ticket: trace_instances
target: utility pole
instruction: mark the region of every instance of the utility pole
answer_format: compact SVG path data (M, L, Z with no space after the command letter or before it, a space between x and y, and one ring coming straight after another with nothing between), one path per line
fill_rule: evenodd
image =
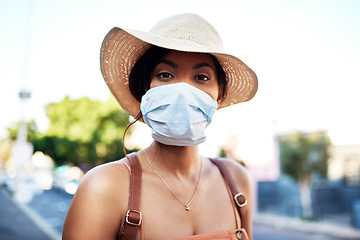
M27 103L31 96L28 86L29 71L31 52L32 26L33 28L33 12L34 0L28 0L27 3L25 25L25 29L23 56L23 73L22 86L20 91L19 96L21 103L20 124L16 140L12 148L12 159L15 166L16 174L16 183L14 191L14 199L21 202L27 202L32 199L33 193L28 191L30 190L25 187L25 180L27 177L26 171L26 167L30 162L31 158L33 154L33 145L27 141L28 129L26 121L26 111Z

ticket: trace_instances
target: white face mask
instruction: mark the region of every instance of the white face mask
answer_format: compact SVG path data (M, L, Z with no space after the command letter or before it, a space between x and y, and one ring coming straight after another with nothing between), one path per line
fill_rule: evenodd
M164 144L169 145L186 146L197 145L205 141L205 129L209 124L217 108L217 102L211 98L208 94L184 82L155 87L148 90L142 98L141 105L141 110L145 123L152 128L152 137L157 141Z

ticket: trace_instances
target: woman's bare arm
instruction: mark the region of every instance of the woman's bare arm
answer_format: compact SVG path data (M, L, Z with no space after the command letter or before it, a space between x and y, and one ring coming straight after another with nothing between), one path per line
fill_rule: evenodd
M83 179L73 199L64 224L63 233L63 239L68 240L77 239L75 240L88 239L116 239L123 218L127 208L129 187L129 173L125 166L116 161L112 163L106 164L97 167L88 172Z

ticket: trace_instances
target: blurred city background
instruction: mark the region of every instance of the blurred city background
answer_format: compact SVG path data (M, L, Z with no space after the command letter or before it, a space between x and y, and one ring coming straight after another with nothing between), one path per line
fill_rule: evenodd
M61 0L0 0L0 239L61 239L62 226L73 195L84 174L97 165L124 157L122 138L124 130L130 120L111 95L101 76L99 65L100 46L104 36L114 26L148 31L154 24L165 17L184 12L200 14L215 27L223 38L225 51L236 55L255 71L259 80L259 90L254 99L249 102L219 110L207 130L207 141L200 145L200 154L210 157L229 157L244 164L250 171L254 180L254 239L360 239L360 115L357 109L360 102L360 2L355 0L213 0L199 1L131 0ZM152 140L149 128L141 123L134 125L126 136L125 147L128 152L139 150L149 145Z

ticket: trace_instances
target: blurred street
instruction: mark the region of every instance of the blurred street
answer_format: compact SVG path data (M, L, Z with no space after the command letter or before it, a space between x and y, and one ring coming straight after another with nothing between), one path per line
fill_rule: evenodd
M49 239L61 239L61 234L64 220L72 199L71 195L53 190L43 191L43 193L35 195L31 202L27 204L17 202L13 200L8 190L4 188L1 188L0 195L0 239L3 240L38 239L36 240Z
M54 190L46 190L39 194L35 195L33 199L27 204L15 202L10 195L10 193L6 188L2 187L0 191L0 240L11 240L34 239L34 240L61 239L61 235L63 223L68 208L71 202L72 196L66 193ZM300 220L288 220L280 217L256 215L254 219L254 240L260 240L264 239L269 240L324 240L347 239L360 239L360 232L350 228L344 228L334 225L319 225L315 223L302 224Z

